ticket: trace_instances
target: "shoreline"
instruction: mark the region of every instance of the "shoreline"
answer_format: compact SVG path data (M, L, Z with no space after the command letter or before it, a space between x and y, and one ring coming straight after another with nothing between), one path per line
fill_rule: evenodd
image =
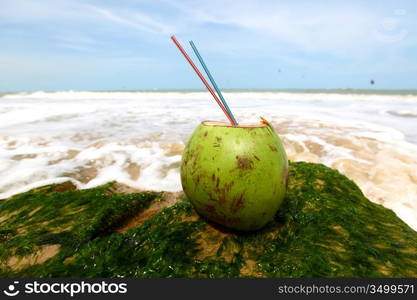
M244 93L249 92L260 93L264 92L266 93L270 92L277 93L304 93L319 94L323 93L328 94L336 94L375 95L404 95L417 96L417 89L366 89L344 88L334 88L324 89L316 88L312 89L296 88L225 88L221 90L227 93ZM172 92L185 93L207 93L206 89L198 88L193 89L186 88L182 89L135 89L93 90L42 90L20 91L4 91L0 92L0 98L6 95L13 95L17 94L24 95L28 95L41 92L46 93L75 92L100 93L168 93Z

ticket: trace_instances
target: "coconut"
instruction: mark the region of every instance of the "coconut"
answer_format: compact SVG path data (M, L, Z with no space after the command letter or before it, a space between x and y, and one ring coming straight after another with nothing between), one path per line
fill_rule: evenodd
M230 228L244 231L257 230L273 219L285 196L288 174L288 161L285 151L279 138L270 124L263 119L260 124L231 126L230 124L222 122L205 121L200 124L193 133L183 153L181 165L181 179L183 190L198 213L209 220Z

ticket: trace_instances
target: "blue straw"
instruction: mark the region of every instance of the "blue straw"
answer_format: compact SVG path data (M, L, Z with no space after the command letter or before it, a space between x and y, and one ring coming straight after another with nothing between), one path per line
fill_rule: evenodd
M199 53L196 47L193 42L194 41L189 41L190 44L192 48L200 62L207 75L219 97L221 100L225 108L233 120L236 125L238 125L237 121L236 120L226 102L221 92L208 69L203 59Z

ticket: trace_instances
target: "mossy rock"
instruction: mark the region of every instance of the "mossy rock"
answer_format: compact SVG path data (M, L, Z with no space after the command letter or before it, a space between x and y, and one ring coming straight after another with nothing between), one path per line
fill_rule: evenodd
M417 234L391 211L366 199L356 184L334 170L319 164L297 162L290 164L289 187L285 201L272 222L259 231L251 233L233 232L208 222L199 216L185 197L180 194L146 192L126 194L115 182L87 190L77 190L69 183L43 187L0 201L0 277L417 277Z

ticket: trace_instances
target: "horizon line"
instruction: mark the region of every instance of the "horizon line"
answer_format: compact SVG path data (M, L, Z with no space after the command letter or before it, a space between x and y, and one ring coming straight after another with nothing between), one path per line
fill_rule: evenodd
M396 92L405 93L409 92L413 93L417 93L417 89L388 89L384 88L380 89L374 88L225 88L221 91L228 92L269 92L267 91L275 92L308 92L312 93L323 92L338 92L342 91L346 92L350 91L354 92L375 93L383 93ZM15 91L0 91L0 96L10 94L28 94L40 92L48 93L67 92L207 92L207 90L203 88L153 88L149 89L108 89L110 90L102 89L93 89L89 90L77 89L49 90L37 90Z

